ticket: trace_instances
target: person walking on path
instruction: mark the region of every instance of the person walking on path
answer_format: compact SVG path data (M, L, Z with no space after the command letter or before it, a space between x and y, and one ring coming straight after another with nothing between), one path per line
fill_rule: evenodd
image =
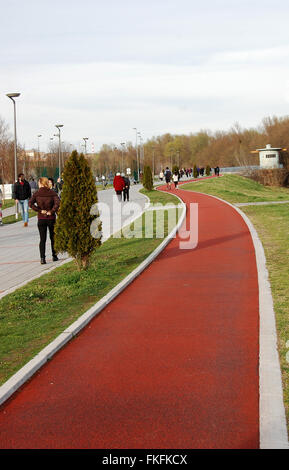
M60 205L60 200L56 192L49 188L49 183L47 177L40 177L38 183L39 189L32 197L29 202L29 207L37 212L38 212L38 228L40 236L40 244L39 244L41 264L46 264L45 252L47 233L47 229L49 229L53 261L58 261L58 258L54 248L54 229L56 218L56 213Z
M126 200L129 201L129 197L130 181L128 177L123 173L121 175L123 178L125 185L123 191L123 200L126 201Z
M161 180L162 182L164 177L164 173L162 170L159 175L160 182Z
M56 190L59 197L60 199L62 190L63 185L63 181L62 178L59 177L57 180L56 184L55 185Z
M122 200L122 193L125 186L124 180L119 172L117 172L114 178L113 183L114 188L119 202L123 201Z
M38 189L37 184L33 177L32 177L29 182L31 190L31 194L33 195L37 190Z
M18 181L15 183L14 188L13 195L13 199L15 199L16 203L19 203L21 208L23 221L24 221L24 227L27 227L29 219L28 206L29 199L31 198L31 188L29 183L25 178L24 174L21 172L18 176Z
M164 173L165 179L167 185L167 189L171 190L171 172L167 166L166 169Z
M57 189L55 187L53 178L48 178L48 180L49 188L56 192L57 194Z
M179 175L177 171L175 171L173 175L173 180L175 188L176 189L178 189Z

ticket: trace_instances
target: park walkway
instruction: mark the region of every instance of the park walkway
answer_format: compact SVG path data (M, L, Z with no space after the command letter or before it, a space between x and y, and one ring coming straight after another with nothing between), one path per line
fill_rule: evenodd
M230 206L215 198L179 189L176 193L188 206L191 202L199 204L199 241L196 249L180 250L178 236L173 239L149 267L112 302L73 340L36 373L0 410L0 448L63 448L142 449L259 448L259 347L258 343L259 323L258 284L254 247L249 230L241 216Z
M59 255L60 262L52 262L52 256L49 235L47 237L46 252L47 250L47 265L40 265L39 246L39 233L37 227L37 216L30 218L28 227L24 229L22 221L12 224L0 226L0 298L16 288L29 281L44 274L69 260L68 256L64 254ZM110 209L109 214L107 210L101 215L103 235L102 242L106 240L115 232L128 223L131 217L122 215L122 219L115 216L119 209L118 203L113 204L113 198L115 194L114 189L103 190L98 192L98 196L99 202L107 204ZM130 200L137 203L137 207L139 214L144 210L145 206L148 201L146 197L139 192L141 185L131 186L130 195ZM15 213L15 206L3 210L3 217L10 215Z

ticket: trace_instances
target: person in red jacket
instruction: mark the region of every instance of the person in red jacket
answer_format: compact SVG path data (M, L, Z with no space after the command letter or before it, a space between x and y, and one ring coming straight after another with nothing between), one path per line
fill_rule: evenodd
M121 173L117 172L114 178L113 183L114 188L118 199L121 203L122 199L122 192L125 186L125 184L124 180L120 174Z

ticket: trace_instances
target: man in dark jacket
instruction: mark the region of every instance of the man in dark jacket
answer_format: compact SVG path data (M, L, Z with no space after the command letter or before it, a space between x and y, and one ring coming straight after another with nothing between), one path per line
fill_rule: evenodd
M16 203L19 203L22 212L22 216L24 223L24 227L28 226L29 215L28 210L28 202L31 197L31 188L29 183L25 178L23 173L18 174L18 181L14 184L13 197L15 199Z
M124 181L125 185L123 189L123 200L126 201L126 200L129 201L129 197L130 181L128 177L123 173L121 175Z

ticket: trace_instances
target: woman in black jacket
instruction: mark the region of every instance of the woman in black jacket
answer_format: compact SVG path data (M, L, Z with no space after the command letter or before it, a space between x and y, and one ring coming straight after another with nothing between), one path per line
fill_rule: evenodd
M46 264L45 254L45 250L47 234L47 229L49 229L53 261L58 261L58 258L54 248L54 229L56 218L56 213L60 205L60 200L56 192L49 188L49 183L47 177L41 177L38 182L39 190L35 192L29 202L29 207L37 212L38 212L38 228L40 236L40 242L39 246L40 252L41 264Z

